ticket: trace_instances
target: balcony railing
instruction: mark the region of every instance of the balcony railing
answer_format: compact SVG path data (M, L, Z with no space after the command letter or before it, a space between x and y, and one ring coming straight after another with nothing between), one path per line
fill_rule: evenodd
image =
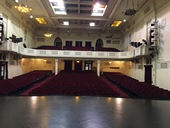
M126 59L130 59L132 58L146 55L146 47L145 45L141 45L141 46L130 51L118 52L114 52L96 51L83 51L65 50L46 50L34 49L21 47L19 44L13 43L9 41L5 42L3 42L1 46L0 44L0 49L1 51L5 51L14 52L20 54L24 57L44 57L49 58L47 57L56 58L73 58L90 59L115 59L117 60L122 59L120 60Z

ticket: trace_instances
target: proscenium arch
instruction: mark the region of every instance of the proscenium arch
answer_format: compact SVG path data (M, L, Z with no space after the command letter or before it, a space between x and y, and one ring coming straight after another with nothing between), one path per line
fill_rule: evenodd
M61 49L62 49L62 41L60 37L56 37L54 41L54 46L56 46Z
M103 40L99 38L99 39L96 40L96 42L95 47L98 48L102 48L103 46Z

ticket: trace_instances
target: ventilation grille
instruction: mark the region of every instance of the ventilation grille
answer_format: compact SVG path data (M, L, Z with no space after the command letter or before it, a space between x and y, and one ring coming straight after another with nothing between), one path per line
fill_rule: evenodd
M75 55L81 55L81 52L75 52Z
M109 53L109 56L116 56L116 53Z
M10 65L15 65L15 61L14 60L10 60Z
M163 69L168 68L168 63L166 62L162 63L161 63L160 67Z
M170 61L165 61L167 62L160 62L157 64L157 68L162 69L166 69L170 68Z
M54 55L59 53L57 52L59 51L52 51L52 55L53 53Z
M91 56L92 56L92 52L86 52L86 55Z
M113 39L112 44L120 44L120 40L114 40Z
M106 42L107 44L111 44L111 40L107 40Z
M45 42L45 38L39 37L37 37L37 41L40 42Z
M98 56L104 56L104 53L98 53Z
M41 51L38 53L42 54L46 54L46 51Z
M138 67L138 69L143 69L143 65L141 64L139 64Z

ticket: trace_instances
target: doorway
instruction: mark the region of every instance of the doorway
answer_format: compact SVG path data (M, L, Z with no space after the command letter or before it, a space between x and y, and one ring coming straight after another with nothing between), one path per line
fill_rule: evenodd
M64 60L64 70L67 71L72 71L72 60Z
M3 80L8 79L8 62L4 61L0 61L0 80Z
M57 48L62 49L62 42L61 38L57 37L58 38L55 38L54 42L54 46L57 46Z
M74 62L74 70L77 71L82 71L82 61L77 60L75 61Z
M92 63L94 62L90 61L85 61L84 68L85 71L92 71Z
M104 47L103 46L103 40L99 38L98 40L97 38L96 45L96 49Z

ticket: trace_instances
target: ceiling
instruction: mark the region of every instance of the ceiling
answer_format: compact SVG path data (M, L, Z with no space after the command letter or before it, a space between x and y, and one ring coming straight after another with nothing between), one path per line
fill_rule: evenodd
M118 30L122 25L126 23L127 22L123 22L119 27L111 27L111 25L115 20L119 20L123 21L124 18L129 19L133 17L134 16L130 16L126 17L125 16L123 12L126 10L127 6L127 1L128 1L128 8L132 8L132 0L69 0L64 0L65 8L67 15L63 15L55 14L54 13L50 5L49 0L19 0L19 3L15 3L14 0L8 0L11 1L16 5L17 4L23 3L28 6L32 8L32 12L31 13L27 13L28 16L32 14L35 18L30 19L37 27L42 28L46 27L55 29L60 30L81 30L86 31L84 30L90 31L88 30L101 31L108 31L108 29L113 30ZM99 2L104 5L108 5L103 16L91 16L92 11L93 9L93 5L97 2ZM147 0L134 0L134 8L137 10L142 7ZM37 17L42 17L46 20L47 24L48 25L41 25L34 19ZM67 26L63 25L63 21L68 21L69 25ZM91 22L95 22L95 26L89 26L90 21Z

